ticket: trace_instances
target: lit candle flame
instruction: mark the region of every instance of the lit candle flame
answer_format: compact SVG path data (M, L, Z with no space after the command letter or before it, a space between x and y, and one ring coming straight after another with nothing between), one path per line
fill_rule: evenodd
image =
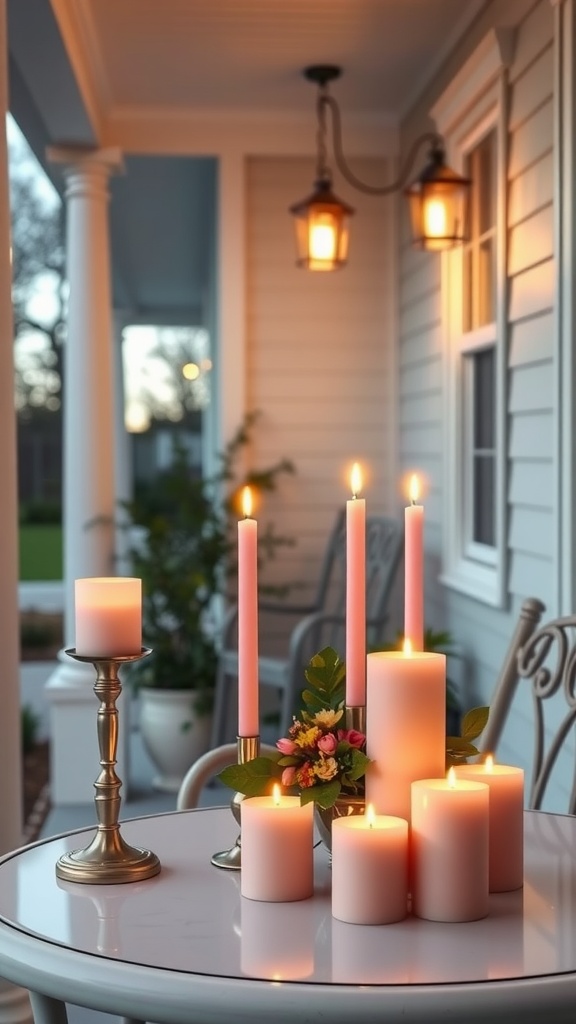
M365 818L369 828L373 828L375 821L375 814L374 807L371 803L367 805L365 814Z
M494 759L492 754L488 754L485 759L484 763L485 771L492 774L494 766Z
M242 494L242 511L245 518L251 517L252 512L252 495L251 490L249 486L244 486Z
M403 643L403 653L407 656L411 656L413 652L412 641L407 637L405 637Z
M351 480L351 488L353 497L356 498L362 489L362 479L361 470L359 465L356 461L352 466L350 482Z
M409 489L409 497L411 504L415 504L418 499L420 495L420 485L418 477L416 474L412 474L410 478Z
M274 784L272 793L273 801L275 806L280 806L280 797L281 793L279 784Z
M448 785L453 790L456 786L456 780L457 782L454 766L449 769L447 776Z

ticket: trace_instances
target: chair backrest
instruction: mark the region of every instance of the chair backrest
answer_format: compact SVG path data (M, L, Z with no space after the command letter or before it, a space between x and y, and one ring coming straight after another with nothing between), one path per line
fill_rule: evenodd
M366 521L366 614L369 645L375 646L382 640L390 596L397 570L402 556L404 535L403 524L400 519L369 514ZM334 615L334 631L338 628L338 618L344 621L346 605L346 513L344 507L338 514L327 546L322 565L315 604L316 610ZM330 643L335 647L340 646L334 637L325 638L325 643Z
M480 748L483 752L495 751L520 680L526 680L530 687L533 702L534 748L528 799L528 806L534 810L541 807L550 778L564 744L576 722L576 615L556 619L539 626L545 607L538 599L530 598L523 603L519 619L510 644L492 697L489 721L481 739ZM576 813L576 761L575 757L568 809L568 814ZM545 714L553 708L554 715ZM558 699L552 704L547 704L554 698Z

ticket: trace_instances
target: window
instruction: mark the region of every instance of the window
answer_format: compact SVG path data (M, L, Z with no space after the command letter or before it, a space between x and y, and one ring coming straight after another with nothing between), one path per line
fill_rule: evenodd
M466 173L471 179L469 222L469 241L462 252L463 268L462 337L463 383L462 392L464 432L463 459L463 527L464 555L485 563L495 563L492 550L496 544L496 357L494 342L486 346L484 331L480 336L478 348L477 332L484 328L495 333L496 286L495 255L496 229L495 171L496 135L492 129L470 152L465 159Z
M469 241L462 248L445 253L442 270L443 326L445 341L445 468L442 583L454 589L497 607L503 603L505 570L505 430L504 400L506 325L506 264L505 260L506 134L505 112L506 84L501 40L493 33L488 35L442 96L432 112L438 129L447 141L450 162L472 180L468 213Z
M492 561L489 551L482 552L482 548L494 548L496 543L495 486L496 478L495 379L495 350L492 346L485 350L465 355L465 374L464 403L467 408L469 425L467 433L464 459L468 467L468 479L466 489L468 497L468 511L466 527L466 547L468 555L484 561Z
M472 180L468 216L470 240L465 249L464 287L463 332L469 332L495 320L495 246L496 224L496 179L495 170L496 136L492 130L478 144L465 159L465 174Z

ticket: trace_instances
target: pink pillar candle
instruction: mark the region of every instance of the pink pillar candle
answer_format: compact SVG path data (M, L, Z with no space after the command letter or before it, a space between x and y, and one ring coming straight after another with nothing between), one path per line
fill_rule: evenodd
M367 661L366 753L373 762L366 772L366 802L372 804L377 814L388 814L410 820L411 804L411 783L417 779L445 776L446 696L446 655L433 652L392 652L369 653Z
M364 706L366 699L366 511L364 499L357 498L357 494L361 488L360 468L355 462L352 472L351 486L354 497L347 501L346 518L346 689L346 705L351 706Z
M414 475L411 479L410 493L411 504L405 508L405 620L404 633L414 651L422 651L424 644L424 616L423 612L424 600L423 555L423 506L415 504L418 496L418 479Z
M501 892L514 890L523 887L524 790L524 771L517 767L494 764L488 759L486 763L461 765L455 768L457 778L486 783L489 790L489 886L490 892Z
M108 577L79 578L75 582L75 650L78 655L89 657L109 657L139 654L142 647L142 581L136 578Z
M403 920L407 913L408 889L408 824L406 820L391 816L373 815L368 812L364 815L336 818L332 824L332 913L335 918L352 924L381 925Z
M243 497L243 507L245 518L238 523L238 735L242 737L259 735L258 653L258 577L257 554L257 521L251 517L251 488L245 487Z
M453 775L447 779L427 779L415 781L412 785L411 860L413 912L416 916L433 921L452 922L472 921L485 917L488 912L489 890L488 886L489 798L488 786L483 783L456 779Z
M299 796L273 796L245 798L241 804L242 859L241 876L241 893L245 898L269 902L289 902L306 899L313 895L313 803L301 806Z

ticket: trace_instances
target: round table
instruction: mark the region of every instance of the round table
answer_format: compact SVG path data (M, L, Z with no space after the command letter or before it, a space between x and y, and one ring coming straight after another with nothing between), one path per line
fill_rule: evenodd
M93 829L51 838L6 855L0 862L0 975L31 990L37 1024L64 1020L63 1001L134 1018L169 1024L294 1024L298 1022L425 1022L519 1020L526 1022L573 1021L576 996L576 818L540 813L526 813L525 886L520 891L492 896L487 919L464 924L437 924L410 917L398 924L378 927L348 925L332 919L330 907L330 870L325 849L319 846L315 859L315 896L294 904L264 904L241 898L239 873L220 870L210 864L211 854L232 844L238 829L228 808L212 808L134 819L121 825L126 841L152 849L163 863L160 875L147 881L117 885L93 885L63 882L55 877L55 862L63 852L87 845Z

